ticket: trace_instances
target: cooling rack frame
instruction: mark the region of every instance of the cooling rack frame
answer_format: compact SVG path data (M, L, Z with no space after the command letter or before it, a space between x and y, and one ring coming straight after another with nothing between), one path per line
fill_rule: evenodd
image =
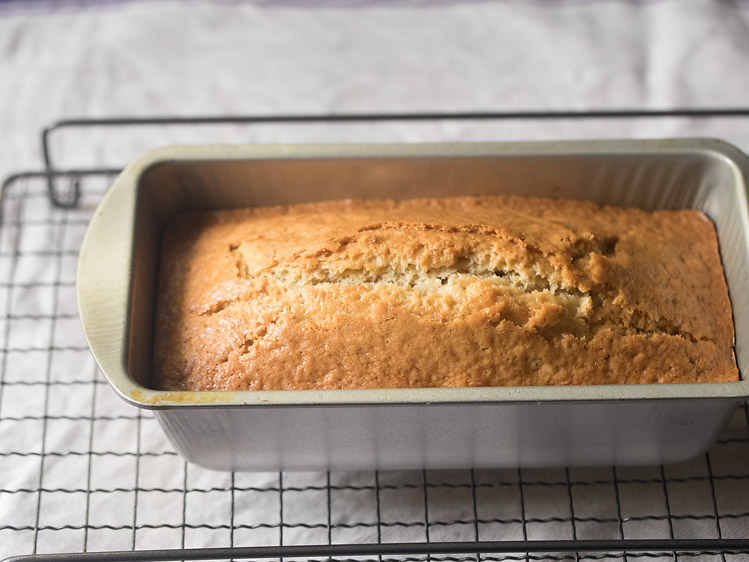
M659 479L618 479L614 468L614 483L619 514L610 523L618 526L622 538L613 540L586 540L577 538L576 523L592 519L574 516L572 487L602 483L575 481L567 469L567 487L573 539L569 540L530 540L525 527L535 519L526 515L524 505L519 520L523 527L523 540L513 541L432 542L429 535L429 492L443 485L429 483L425 471L423 481L425 541L413 543L383 542L381 529L390 524L379 519L379 493L388 486L381 486L376 473L374 487L378 498L377 543L258 546L243 547L232 545L225 548L191 548L50 554L22 554L6 559L7 561L56 560L71 562L93 560L177 560L299 558L333 561L353 560L414 562L428 560L448 562L514 560L622 559L657 558L667 553L673 560L717 553L723 561L738 553L749 553L749 530L743 538L724 538L721 531L721 518L749 519L749 513L720 514L715 497L715 481L708 454L706 458L715 509L714 516L717 538L674 538L673 522L691 516L668 512L665 516L643 516L642 521L667 520L670 528L670 539L625 539L624 524L636 519L622 516L618 489L621 484L634 483L662 485L668 507L668 484L691 479L667 478L661 466ZM23 182L42 182L56 211L63 214L75 209L90 179L112 179L119 171L118 167L69 169L57 163L51 139L67 130L103 127L115 130L121 127L227 125L334 123L421 122L475 120L482 121L588 119L730 118L749 119L749 108L717 108L709 109L485 112L348 114L326 115L226 116L201 116L191 117L157 116L141 118L67 119L54 122L41 132L41 144L45 167L43 171L18 173L6 178L0 194L0 227L13 221L5 213L6 195ZM477 484L471 470L471 484L463 485L474 498L474 516L472 521L461 521L475 526L477 540L479 524L483 521L476 510L476 495L482 491L482 484ZM10 351L7 328L0 361L0 398L7 383L5 379ZM523 482L522 473L517 471L521 496L524 486L564 486L564 482ZM2 321L11 323L10 302L12 278L6 292L8 301ZM329 503L331 491L337 491L328 473L325 489ZM745 404L742 408L749 437L749 410ZM278 493L294 489L283 487L283 474L279 474ZM278 525L282 543L285 524L282 512ZM329 510L327 524L328 542L331 543L331 516ZM39 489L29 491L41 497L45 491L40 478ZM45 409L43 424L54 423L54 416L48 416ZM734 441L744 442L744 437L726 439L723 443ZM40 530L38 512L34 534ZM137 526L134 518L132 531L135 538ZM15 224L16 235L23 225ZM727 475L728 479L749 477ZM39 458L43 464L45 455L43 450ZM0 410L0 423L6 420ZM534 521L556 519L541 517ZM89 449L89 458L96 453ZM60 256L50 251L50 257ZM708 521L708 516L697 516Z

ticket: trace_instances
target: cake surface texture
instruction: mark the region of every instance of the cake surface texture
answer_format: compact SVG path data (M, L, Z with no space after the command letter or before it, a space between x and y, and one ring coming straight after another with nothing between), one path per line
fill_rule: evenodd
M731 308L713 223L699 211L648 211L567 200L489 196L406 200L351 200L183 214L169 224L163 237L155 331L153 387L166 390L245 390L573 385L738 381Z

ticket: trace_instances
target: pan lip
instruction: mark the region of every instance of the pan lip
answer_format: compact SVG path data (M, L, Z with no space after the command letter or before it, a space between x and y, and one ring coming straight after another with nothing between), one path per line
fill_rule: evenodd
M749 156L734 145L721 139L705 137L683 138L612 139L535 141L477 141L373 143L315 143L173 144L153 148L144 152L121 171L120 175L135 175L135 181L148 170L161 164L181 162L225 162L249 160L275 160L383 158L397 158L438 157L442 158L501 157L568 157L586 155L617 156L643 156L702 154L720 158L727 164L746 173L749 169Z
M318 390L165 391L146 388L131 380L121 383L106 377L123 400L137 407L150 410L171 409L218 408L304 408L324 407L337 408L372 407L427 407L481 405L487 406L518 405L537 406L547 404L609 404L629 402L684 402L709 400L729 403L738 403L747 397L744 381L715 383L701 383L583 386L448 388Z
M107 380L124 400L140 408L153 409L236 407L294 407L425 406L476 404L606 403L627 401L680 400L708 399L738 401L749 397L749 383L741 373L738 382L703 383L526 387L438 388L333 390L187 391L156 390L142 386L131 377L127 365L127 337L130 327L130 312L117 324L119 340L107 343L92 333L91 304L84 284L85 273L80 262L77 286L79 313L89 345ZM81 254L96 242L90 234L94 225L105 219L102 211L114 205L119 195L134 205L139 193L140 179L148 170L161 164L185 162L222 162L256 160L275 160L377 158L568 157L590 155L613 156L651 156L699 154L722 161L733 169L739 187L737 191L747 225L746 179L749 175L749 158L741 150L722 140L702 138L679 138L675 139L625 139L569 141L409 143L356 144L194 145L186 146L174 145L152 149L133 161L119 176L101 202L84 238ZM127 301L127 311L131 311L133 258L130 251L127 257L127 294L121 296Z

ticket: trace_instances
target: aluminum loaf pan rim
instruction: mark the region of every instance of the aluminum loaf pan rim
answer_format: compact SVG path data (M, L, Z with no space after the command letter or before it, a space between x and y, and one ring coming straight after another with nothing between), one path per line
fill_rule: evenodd
M77 292L79 312L85 335L94 356L109 383L125 401L145 409L177 408L360 405L365 406L407 404L525 403L652 400L711 399L741 400L749 397L749 380L719 383L513 387L253 391L163 391L147 388L134 380L128 369L128 347L133 294L134 259L132 246L139 181L144 173L158 164L180 162L223 162L252 160L383 157L410 158L415 157L544 156L614 155L618 154L651 153L679 155L708 154L731 165L743 187L740 191L742 219L749 226L746 188L749 171L749 158L739 149L723 141L711 139L656 139L640 140L397 144L223 145L187 146L167 146L147 151L124 169L100 203L89 225L81 247L77 279Z

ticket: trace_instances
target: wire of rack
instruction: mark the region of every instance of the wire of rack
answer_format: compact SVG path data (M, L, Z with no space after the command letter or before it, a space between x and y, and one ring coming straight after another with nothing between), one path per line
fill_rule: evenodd
M363 473L213 473L188 464L173 452L150 415L119 402L98 371L79 330L75 299L75 274L79 244L91 215L119 168L54 168L49 134L66 128L192 125L196 124L275 122L271 117L66 120L48 127L43 134L46 170L13 175L4 182L0 204L0 515L0 557L28 555L37 560L313 559L317 560L436 561L684 559L742 560L749 554L749 408L739 408L710 452L692 461L671 466L447 471L378 471ZM541 119L598 117L624 119L689 116L690 110L667 112L558 112L554 114L435 114L348 116L369 121L400 119ZM749 110L699 110L698 118L717 116L749 117ZM332 116L280 116L279 123L329 122Z

